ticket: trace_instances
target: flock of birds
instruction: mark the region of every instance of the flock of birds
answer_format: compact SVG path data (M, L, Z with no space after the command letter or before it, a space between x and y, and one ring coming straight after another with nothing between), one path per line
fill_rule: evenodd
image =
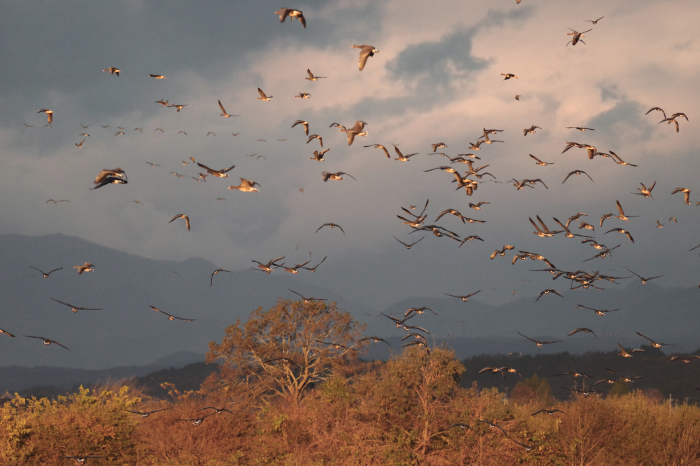
M473 196L482 182L501 183L492 173L482 171L490 165L474 166L481 157L474 154L485 146L505 141L493 139L504 130L483 128L482 133L470 147L471 152L458 154L453 157L437 150L449 148L445 142L431 143L432 154L443 157L450 162L424 172L443 171L450 175L444 179L454 185L455 190L464 189L466 196ZM550 229L539 215L529 219L536 236L546 239L560 234L568 238L582 238L581 242L601 251L583 262L606 258L621 244L612 247L599 243L593 236L573 232L584 230L595 233L596 228L602 229L605 220L615 219L629 223L637 215L627 215L620 201L616 201L617 212L603 215L599 222L587 223L587 213L579 212L563 221L553 217L553 221L559 226L559 230ZM480 224L486 220L472 218L456 209L451 208L441 211L431 223L426 212L429 204L428 199L419 214L416 206L401 207L402 213L396 215L410 230L408 234L431 233L436 237L456 241L460 247L471 241L485 241L477 235L463 236L436 223L443 218L456 218L463 224ZM558 268L541 254L520 250L512 258L512 265L519 261L541 261L547 266L536 271L551 273L553 281L561 278L569 281L569 290L594 288L603 290L597 284L604 282L616 283L633 277L604 275L597 271L571 271ZM430 357L430 349L426 336L430 334L428 329L415 325L408 325L407 321L428 311L437 315L433 308L409 308L402 317L381 314L407 333L401 341L410 340L402 346L419 346ZM296 274L303 270L313 273L326 259L309 268L310 261L286 266L282 256L269 260L251 260L255 265L254 269L269 274L278 269ZM584 149L588 159L608 159L621 166L634 167L638 166L625 161L613 151L604 152L589 143L567 142L562 154L574 148ZM108 185L128 184L128 177L122 168L100 170L90 189L98 189ZM309 135L311 123L298 118L290 127L303 129L307 145L317 139L321 150L314 150L311 160L321 162L330 148L324 148L323 137L316 133ZM606 367L607 372L619 377L598 379L590 388L564 387L586 396L601 392L592 388L599 384L631 383L641 376L620 375ZM194 180L205 183L207 177L228 178L235 165L218 169L211 168L191 157L191 162L183 161L183 165L195 165L202 170ZM348 147L352 145L357 137L367 137L367 122L357 121L349 127L334 122L328 126L346 134ZM540 188L549 189L541 178L520 180L513 178L508 182L517 190ZM298 20L305 29L306 19L300 10L283 8L275 12L281 22ZM664 117L659 123L674 124L678 133L680 118L690 121L685 113L677 112L669 115L660 107L652 107L646 114L659 111ZM369 59L380 51L372 45L351 45L359 51L359 70L363 71ZM507 373L523 377L515 367L484 367L477 374L500 374L505 380ZM259 192L260 183L240 177L240 184L227 188L249 193ZM199 411L214 410L201 416L180 420L200 425L206 418L228 410L224 408L206 407ZM355 178L350 173L322 171L321 176L324 182ZM514 439L501 427L488 420L476 420L501 430L507 437L528 450L541 444L524 444ZM634 194L653 199L652 192L657 184L654 180L648 188L643 182ZM404 154L394 143L395 161L409 162L418 152ZM581 32L573 30L567 34L573 37L566 45L576 46L591 29ZM538 347L558 343L563 340L542 340L517 332ZM506 244L491 253L491 260L516 250L515 246ZM465 293L444 294L466 303L482 289ZM620 233L632 244L635 240L627 228L613 227L603 233ZM74 311L98 311L102 309L82 307L52 298L56 302ZM155 103L181 112L188 104L175 104L161 98ZM561 183L578 176L584 176L593 182L593 178L583 170L577 169L568 173ZM165 315L170 320L191 322L196 319L178 317L150 305L152 310ZM66 346L52 339L35 335L25 335L25 337L42 340L44 345L54 344L68 350ZM550 288L541 291L535 301L554 295L564 297L558 290ZM690 188L678 187L671 194L683 193L685 204L691 205ZM399 243L409 250L425 239L425 235L412 242L394 237ZM80 465L90 458L103 458L99 455L65 456ZM392 158L388 147L382 144L375 143L362 146L381 150L385 157ZM95 266L89 262L74 267L81 274L95 271ZM173 216L170 223L182 218L188 231L191 227L189 216L182 212ZM628 358L644 349L628 350L618 343L620 356ZM620 309L599 309L578 305L582 309L590 310L602 316ZM323 344L347 351L356 351L353 347L332 342L318 341ZM53 124L54 110L43 108L37 112L46 114L48 128ZM224 118L239 117L227 112L222 102L218 99L219 116ZM675 355L669 360L687 363L700 357ZM316 231L326 228L337 229L345 235L345 230L337 223L323 223ZM478 212L487 207L490 202L468 203L470 209ZM592 376L571 371L561 376L593 380ZM325 300L324 298L308 297L289 289L306 303ZM567 334L586 333L598 338L593 329L580 327ZM639 336L657 348L670 345L658 342L637 332ZM270 102L273 97L258 87L259 101ZM102 71L119 78L121 69L110 66ZM358 341L383 342L390 346L389 342L377 336L369 336ZM553 164L530 154L536 165L546 167ZM306 80L314 82L327 77L314 75L308 68ZM282 357L267 362L281 361L286 365L297 365L292 358ZM523 135L535 134L540 126L533 125L523 129ZM571 126L566 128L584 133L596 130L588 127ZM46 279L63 267L45 272L31 265ZM645 278L628 269L644 284L663 275ZM145 418L159 411L130 411ZM222 272L233 273L225 269L217 269L209 276L212 287L214 276ZM90 135L82 131L82 141L74 144L80 149ZM563 411L542 409L532 415L544 413L552 415ZM502 73L504 80L519 79L514 73ZM161 80L167 78L159 74L149 74L150 78ZM71 201L50 199L45 202L57 204ZM448 428L458 427L471 430L468 424L456 424ZM115 136L125 135L125 129L120 126ZM294 97L310 98L311 94L303 92ZM0 333L10 337L16 336L0 328ZM588 21L595 25L604 17ZM145 162L154 168L161 165ZM186 176L173 171L180 179ZM665 225L657 220L658 229ZM81 125L84 131L90 126ZM459 170L460 164L467 170ZM164 132L160 127L153 130ZM143 132L140 127L133 130ZM515 95L517 101L522 95Z

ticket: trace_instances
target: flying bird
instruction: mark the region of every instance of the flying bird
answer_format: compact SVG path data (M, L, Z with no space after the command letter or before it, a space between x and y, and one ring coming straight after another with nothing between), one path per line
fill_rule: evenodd
M120 71L118 68L109 66L107 69L102 70L103 72L107 71L108 72L112 75L116 74L118 76L120 75Z
M235 165L230 166L230 167L219 170L216 170L212 169L205 165L201 163L197 162L197 165L202 168L208 173L216 177L219 177L224 178L229 177L228 172L234 168L235 168Z
M94 265L88 262L86 262L82 265L72 267L78 269L79 276L80 275L84 272L93 272L94 270Z
M539 159L533 155L531 154L528 155L537 162L534 162L538 165L542 166L546 166L554 164L555 163L544 162Z
M574 170L568 174L562 183L563 184L570 176L575 175L579 175L584 174L592 181L593 181L591 177L584 171L580 170Z
M94 182L96 186L89 189L97 189L108 184L125 184L128 182L127 177L124 171L120 168L116 168L114 169L103 169L97 176Z
M372 45L352 45L351 48L356 48L360 49L359 62L359 69L361 72L364 68L369 57L373 56L380 51Z
M219 268L212 272L211 276L210 277L210 288L213 284L213 279L214 275L216 275L221 272L233 273L233 272L228 270Z
M584 32L585 33L591 31L592 29L587 30L582 32L578 32L570 28L567 28L572 31L571 33L567 33L567 35L573 35L572 40L568 41L566 45L567 47L570 43L574 47L579 41L585 44L585 42L580 38L585 36Z
M413 243L409 244L403 242L394 236L395 239L408 249L411 249L411 247L425 238L426 237L422 237L418 240Z
M75 306L58 300L53 298L50 299L52 300L59 303L71 308L72 312L75 313L79 311L80 310L101 310L103 309L81 307Z
M45 278L49 278L50 274L56 271L64 269L62 268L63 267L54 269L48 272L44 272L37 268L32 266L28 266L42 273L44 279Z
M292 126L292 128L299 124L301 124L304 128L306 136L310 135L309 134L309 124L307 121L301 120L296 120Z
M518 79L519 78L515 75L511 73L502 73L499 75L504 76L505 76L504 80L514 79Z
M236 189L242 192L257 192L260 190L254 187L255 185L262 186L257 182L253 181L242 178L240 178L241 183L236 186L229 186L228 189Z
M34 338L43 340L43 344L46 345L55 344L64 348L70 351L69 349L60 343L56 341L40 336L37 336L23 335L26 337Z
M218 100L218 103L220 108L222 112L222 114L220 114L220 116L228 118L232 116L241 116L239 115L232 115L227 113L220 100Z
M169 320L173 321L176 320L180 320L190 322L196 320L194 319L186 319L174 316L160 310L153 306L148 306L152 309L157 312L167 315Z
M41 109L36 113L46 113L47 119L49 126L52 122L53 116L53 111L49 109Z
M456 298L460 299L464 302L468 302L469 298L473 297L473 296L482 291L483 290L478 290L478 291L465 295L453 295L446 293L444 293L445 295Z
M337 224L333 223L325 223L319 227L316 231L317 232L326 226L330 227L331 229L336 227L342 231L345 236L345 233L341 226Z
M302 12L298 10L290 8L281 8L280 10L275 12L278 16L279 14L280 22L284 22L288 15L291 23L295 18L300 21L304 28L306 28L306 22Z
M305 79L311 81L316 81L319 79L325 78L327 77L318 76L314 76L314 74L309 70L311 69L307 69L308 78L307 76Z
M536 129L542 129L542 128L538 126L532 125L532 126L523 130L524 132L524 136L527 136L528 133L536 133Z
M684 188L680 187L675 189L672 193L673 194L680 192L684 193L684 203L690 205L692 204L689 199L690 194L691 190L687 188Z
M174 216L168 223L172 223L175 220L179 218L184 218L186 223L186 228L187 226L188 231L190 231L190 221L188 216L184 214L178 214Z
M594 332L594 331L588 328L576 328L576 329L569 333L568 336L571 336L579 332L589 333L593 334L596 339L597 339L597 335Z
M546 344L551 344L555 343L562 342L561 340L555 341L542 341L536 340L526 336L519 332L518 333L518 334L535 343L537 347L540 347Z
M340 172L332 173L323 171L322 174L323 181L326 182L330 179L333 180L343 180L343 176L341 175L346 175L353 179L357 181L353 176L345 172Z
M145 418L149 417L152 414L169 409L170 408L163 408L161 409L144 412L125 409L125 411L132 413L137 414Z
M271 101L271 100L273 96L269 96L269 97L259 88L258 87L258 91L261 97L255 99L258 100L267 101Z

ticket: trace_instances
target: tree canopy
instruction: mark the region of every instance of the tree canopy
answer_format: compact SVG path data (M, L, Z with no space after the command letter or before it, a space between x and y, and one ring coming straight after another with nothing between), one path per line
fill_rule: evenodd
M252 312L247 322L242 325L240 319L225 329L225 335L221 343L210 342L207 362L223 360L223 383L240 382L253 382L259 392L280 395L296 403L301 399L308 388L325 379L335 370L347 370L356 359L362 346L358 341L365 326L360 324L347 312L338 309L335 303L293 301L280 299L277 305L265 311L260 307Z

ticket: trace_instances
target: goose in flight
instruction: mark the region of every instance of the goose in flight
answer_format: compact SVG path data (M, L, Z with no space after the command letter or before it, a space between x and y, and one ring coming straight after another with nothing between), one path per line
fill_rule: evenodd
M473 297L473 296L482 291L483 290L478 290L478 291L471 293L467 295L453 295L446 293L444 293L445 295L456 298L460 299L464 302L468 302L469 298Z
M504 76L505 76L504 80L514 79L518 79L519 78L515 75L511 73L502 73L499 75Z
M319 79L325 78L327 77L318 76L314 76L314 74L309 70L311 69L307 69L308 78L307 76L305 79L311 81L316 81Z
M538 165L542 166L546 166L554 164L555 163L544 162L539 159L533 155L531 154L528 155L537 162L534 162Z
M328 148L318 152L320 151L314 151L313 154L314 156L310 158L311 160L320 161L325 161L325 159L323 157L324 154L330 150L330 148Z
M79 276L80 275L84 272L93 272L94 270L94 265L88 262L86 262L82 265L72 267L78 269Z
M557 341L542 341L536 340L526 336L519 332L518 332L520 335L531 341L535 343L537 347L540 347L546 344L551 344L555 343L562 342L561 340Z
M394 148L396 153L399 157L393 159L401 162L405 162L409 161L410 157L411 157L418 154L419 153L415 153L404 155L394 143Z
M120 69L111 66L106 69L101 70L104 72L106 71L108 72L112 75L116 74L118 77L120 74Z
M357 181L353 176L345 172L341 172L331 173L323 171L322 174L323 181L326 182L330 179L333 180L343 180L343 176L341 175L346 175L353 179Z
M321 148L323 148L323 141L322 137L317 134L310 135L306 143L308 144L309 143L313 140L316 139L319 141Z
M641 282L642 285L646 284L650 280L663 277L663 275L661 276L655 276L647 278L641 276L632 271L626 267L623 267L623 268L639 278Z
M274 13L280 16L280 22L284 22L288 15L291 23L295 18L300 21L304 28L306 28L306 22L302 11L290 8L282 8Z
M309 304L314 301L324 301L328 298L326 298L306 297L299 293L293 290L289 289L288 290L297 295L300 296L305 304Z
M618 310L620 309L605 310L592 308L582 305L578 304L576 308L575 309L581 308L590 310L594 311L597 315L603 316L607 313L609 312L613 312Z
M53 111L49 109L41 109L36 113L46 113L47 119L49 126L52 122L53 118Z
M176 108L177 112L179 113L181 109L183 109L188 104L171 104L167 106Z
M654 189L656 182L655 180L652 185L648 188L646 187L644 183L640 183L642 186L642 188L635 188L640 192L638 193L631 193L633 194L640 195L644 197L650 197L653 199L651 192Z
M565 127L568 129L575 129L583 132L584 131L594 131L594 129L593 128L581 127Z
M676 119L677 117L682 116L686 118L686 120L688 120L687 116L683 113L676 113L671 116L672 117L665 118L658 123L668 122L668 124L673 123L671 122L675 123L676 131L678 134L679 130L679 125L677 120Z
M125 409L125 411L135 414L137 414L145 418L149 417L152 414L169 409L170 408L163 408L161 409L144 412Z
M162 75L156 74L149 74L149 77L160 80L161 79L166 79L166 77Z
M29 267L38 271L43 275L43 278L49 278L50 274L56 271L64 269L62 268L63 267L54 269L48 272L44 272L37 268L32 266L29 266Z
M536 129L542 129L541 127L534 125L533 124L530 128L526 128L522 131L524 131L524 136L527 136L528 133L536 133Z
M544 295L548 295L551 293L555 294L561 297L563 297L562 295L555 290L553 289L547 289L541 292L536 300L536 302Z
M659 107L652 107L644 114L647 115L651 112L654 111L659 111L663 114L664 118L665 119L666 119L666 115L664 110Z
M593 334L596 339L597 339L597 336L594 331L588 328L576 328L576 329L569 333L568 336L571 336L579 332L589 333Z
M317 232L323 228L323 227L327 226L332 229L336 227L342 231L345 237L345 233L341 226L337 224L333 223L325 223L319 227L316 231Z
M374 56L374 54L380 51L372 45L354 45L350 48L360 49L360 71L362 71L367 63L367 59Z
M637 352L645 352L645 350L643 349L633 349L629 351L629 352L622 347L618 342L617 344L621 351L621 352L617 354L626 358L630 358L634 356L632 355Z
M71 308L72 312L75 313L79 311L80 310L101 310L103 309L81 307L75 306L58 300L53 298L50 299L52 300L59 303Z
M490 204L490 202L481 201L481 202L475 204L471 203L469 203L469 207L475 210L481 210L481 206L486 204Z
M319 266L326 260L327 256L325 256L317 265L311 268L305 267L300 267L302 268L309 271L310 273L314 273L317 267Z
M186 228L187 226L188 231L190 231L190 221L188 216L184 214L178 214L174 216L168 223L172 223L175 220L179 218L184 218L186 223Z
M551 416L553 415L557 412L559 412L566 415L566 413L558 409L541 409L530 415L533 416L534 416L541 413L545 413Z
M660 343L653 340L643 335L639 332L636 332L638 335L647 340L651 342L651 346L658 349L662 347L663 346L675 346L675 345L664 343Z
M408 249L411 249L411 247L425 238L426 237L422 237L418 240L413 243L409 244L403 242L394 236L393 236L395 239Z
M26 337L34 338L43 340L43 344L46 345L55 344L64 348L70 351L69 349L60 343L56 341L40 336L37 336L23 335Z
M95 458L105 458L105 456L97 455L73 455L71 456L63 456L64 459L72 459L74 460L76 465L82 465L86 464L88 459Z
M258 91L261 97L255 99L258 100L267 101L271 101L271 100L273 96L267 96L264 91L263 91L259 88L258 87Z
M312 97L310 93L306 92L300 92L300 93L294 96L294 97L298 97L303 99L307 99Z
M15 335L3 329L0 329L0 334L4 334L10 337L14 338L15 336Z
M570 176L575 175L579 175L584 174L592 181L593 181L591 177L584 171L580 170L574 170L568 174L562 183L563 184Z
M568 41L566 45L567 47L570 43L574 47L579 41L585 44L585 42L580 38L585 36L584 32L585 33L590 31L593 29L591 29L581 32L576 31L570 28L567 28L572 31L571 33L567 33L567 35L573 35L572 40Z
M176 320L180 320L188 322L192 322L196 319L186 319L171 315L165 312L160 310L153 306L148 306L152 309L157 312L164 314L169 317L167 318L172 321Z
M507 250L513 250L515 246L507 245L506 245L500 250L497 249L491 254L490 259L494 259L498 254L502 257L506 256L505 255Z
M613 228L605 233L605 234L609 233L613 231L616 231L621 234L625 234L632 243L634 243L634 240L632 236L628 231L621 228Z
M212 272L211 276L210 277L210 288L213 284L213 279L214 275L218 275L221 272L233 273L233 272L228 270L219 268Z
M222 114L220 114L220 116L228 118L232 116L241 116L239 115L232 115L227 113L220 100L218 100L218 104L222 112Z
M537 229L533 233L540 237L551 237L561 232L562 231L550 231L538 215L536 217L542 228L540 228L530 217L529 219L530 223Z
M211 413L198 418L186 419L178 419L180 418L174 419L180 421L191 422L190 421L196 426L200 425L203 421L205 419L217 413Z
M628 221L629 218L637 217L639 216L626 216L622 207L620 203L616 199L617 210L618 208L619 215L615 215L614 217L624 221Z
M309 124L307 121L301 120L296 120L292 126L291 125L292 128L300 124L303 126L306 136L310 135L309 134Z
M340 130L342 132L346 132L347 136L348 146L352 145L354 141L355 136L365 136L369 133L364 130L364 126L368 124L363 121L356 121L354 127L347 129L341 125Z
M241 183L236 186L229 186L228 189L236 189L242 192L257 192L260 190L254 187L255 185L262 186L257 182L253 181L242 178L240 178Z
M605 16L601 17L595 20L583 20L589 22L590 22L594 25L596 25L598 21L599 21L604 18L604 17Z
M267 274L271 273L274 270L273 267L277 268L283 266L279 264L276 264L276 262L285 258L283 255L282 257L276 258L264 264L258 261L254 260L250 261L258 264L256 267L260 269L266 273Z
M504 380L506 380L506 372L515 373L519 375L522 380L522 375L515 369L511 367L485 367L478 372L477 375L488 372L490 372L492 375L500 372Z
M690 194L691 190L687 188L684 188L680 187L675 189L672 193L673 194L680 192L684 193L684 203L690 205L692 204L689 199Z
M235 165L232 166L224 169L219 170L215 170L210 168L205 165L198 162L196 162L198 166L204 169L208 173L216 177L218 177L225 178L229 176L227 172L228 172L234 168L235 168Z
M46 204L50 202L53 202L54 204L66 202L71 202L68 200L61 200L57 201L53 199L50 199L45 202L45 204Z
M432 144L431 145L434 154L437 150L439 148L448 148L448 146L443 142L438 142L440 143Z
M124 171L120 168L116 168L114 169L104 169L99 173L94 182L96 186L90 189L97 189L107 184L125 184L128 182L127 177Z
M356 48L360 49L359 62L359 69L361 72L364 68L369 57L373 56L380 51L372 45L352 45L351 48Z
M79 148L82 148L83 144L85 141L85 139L84 139L79 143L75 143L75 146Z

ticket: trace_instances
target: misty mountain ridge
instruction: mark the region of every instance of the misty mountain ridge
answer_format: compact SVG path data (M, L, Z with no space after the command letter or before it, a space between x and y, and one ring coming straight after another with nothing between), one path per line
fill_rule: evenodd
M316 273L287 274L280 270L269 275L248 269L216 274L210 287L210 275L218 266L196 257L179 262L142 258L72 237L57 234L44 236L0 235L0 253L5 260L0 275L4 288L4 310L0 319L0 326L19 338L0 338L0 366L55 366L71 368L100 369L122 366L139 366L181 352L204 354L210 341L221 341L225 327L239 319L246 320L252 309L273 307L279 298L298 300L289 288L306 295L325 297L368 326L365 334L396 338L393 351L400 349L400 338L407 333L377 311L326 288L311 283L323 270L323 264ZM458 358L487 353L525 353L609 351L618 343L636 347L648 342L636 335L636 331L662 342L677 344L671 350L681 352L694 351L699 345L694 331L699 325L697 290L669 288L627 280L618 285L607 282L596 282L607 290L569 290L569 283L562 278L552 282L550 274L532 275L532 295L496 307L482 303L477 295L465 303L453 297L407 297L383 310L384 314L402 318L410 307L428 306L436 312L415 316L406 323L430 330L429 341L444 342L454 347ZM369 358L386 358L390 353L384 344L372 344L369 351ZM21 335L35 335L53 339L68 347L70 351L54 345L47 346ZM564 341L538 348L516 332L534 338ZM152 306L179 317L192 318L194 322L172 321L148 308ZM75 312L49 298L57 299L78 306L99 308L103 310ZM87 261L95 264L95 272L79 274L72 267ZM573 309L579 304L594 308L619 310L600 317L587 309ZM580 333L570 337L566 334L579 327L590 327L598 336ZM546 288L555 288L565 297L549 294L534 302L538 293ZM46 271L58 267L65 268L44 279L30 265Z

